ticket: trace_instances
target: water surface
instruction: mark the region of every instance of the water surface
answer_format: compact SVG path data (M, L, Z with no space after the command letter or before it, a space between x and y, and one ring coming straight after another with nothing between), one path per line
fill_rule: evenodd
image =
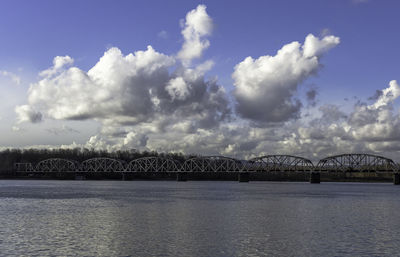
M115 181L12 181L2 180L0 184L0 256L151 256L367 256L398 256L400 247L400 187L391 184L325 183L319 184L274 182L259 182L241 183L233 182Z

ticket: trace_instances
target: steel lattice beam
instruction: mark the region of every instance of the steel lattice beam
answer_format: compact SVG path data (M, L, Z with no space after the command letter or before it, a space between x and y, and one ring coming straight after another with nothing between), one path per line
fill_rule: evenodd
M57 158L51 158L39 162L35 167L35 171L38 172L73 172L78 170L79 168L79 164L75 161L65 159Z
M80 170L84 172L121 172L125 171L125 164L123 161L110 158L94 158L86 160L81 164Z
M243 171L244 165L242 161L236 159L220 156L209 156L205 157L197 157L187 160L182 166L182 171L191 172L239 172Z
M395 172L398 168L394 161L388 158L382 156L367 154L340 154L342 155L330 156L320 160L317 165L316 169L323 172L348 172L352 171L357 172Z
M249 170L253 171L268 172L273 172L278 171L282 172L289 171L313 171L314 167L313 163L309 160L302 157L295 156L289 155L267 155L265 156L257 157L250 160L247 165Z
M180 171L180 164L175 161L171 159L164 158L158 157L145 157L137 159L136 159L130 162L127 166L126 172L176 172Z

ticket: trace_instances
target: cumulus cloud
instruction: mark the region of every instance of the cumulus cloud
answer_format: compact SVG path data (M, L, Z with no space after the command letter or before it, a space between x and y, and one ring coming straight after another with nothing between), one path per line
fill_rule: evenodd
M51 67L40 73L40 79L31 85L28 94L28 104L15 107L19 122L39 122L43 119L70 120L96 120L100 125L99 131L89 138L86 143L66 145L61 147L82 147L112 150L128 149L155 150L162 152L182 152L209 155L220 154L240 158L248 158L269 154L292 154L317 159L331 154L347 152L373 152L400 151L400 116L394 104L400 95L400 87L396 81L390 81L389 86L364 103L360 99L351 110L343 110L341 106L332 104L318 105L317 97L319 93L314 87L298 95L299 84L320 70L320 59L327 51L339 44L339 38L332 36L318 38L309 34L303 44L295 42L285 45L273 56L249 57L235 66L232 76L235 88L232 99L214 76L210 78L205 75L214 65L214 61L206 60L192 66L192 59L200 57L209 44L205 37L212 32L212 21L206 12L205 6L201 5L188 13L183 24L182 34L184 38L183 46L179 53L170 55L159 52L149 45L146 49L125 54L115 47L108 49L93 67L86 71L75 66L72 57L60 56L55 58ZM78 132L66 125L60 128L51 128L46 131L56 135ZM307 101L309 105L306 114L301 111L302 101ZM232 114L232 101L236 106L237 115ZM347 101L349 105L355 99Z
M53 66L50 68L41 72L39 75L43 77L50 76L54 75L55 74L59 71L63 69L65 66L72 65L74 61L70 56L58 56L53 59Z
M374 106L379 99L364 107L373 111L376 119L366 122L352 123L354 114L364 111L359 109L360 103L355 104L352 110L345 111L339 105L327 104L318 107L312 119L301 119L276 126L249 127L249 121L241 120L234 120L222 123L217 129L202 128L194 126L191 119L182 119L182 116L159 116L151 123L140 123L133 126L123 127L116 125L104 126L99 134L90 138L83 147L90 147L112 150L126 149L155 150L162 152L181 152L207 155L222 154L228 156L240 158L248 158L270 154L290 154L308 157L315 161L326 156L334 154L353 152L378 153L385 156L397 159L396 155L400 149L400 126L399 114L392 106L396 99L387 105L376 108ZM166 123L167 128L160 131L161 126L153 125ZM174 122L169 122L170 118ZM385 89L381 91L389 91Z
M384 106L386 106L391 103L397 98L400 96L400 88L396 80L393 80L389 82L389 87L381 91L379 92L381 92L378 97L376 102L375 103L372 107L374 108L378 108Z
M358 101L350 112L346 113L335 105L324 105L319 108L321 116L299 127L295 133L300 140L298 142L303 149L309 148L309 151L320 157L324 153L328 154L350 152L383 153L393 157L393 151L400 150L398 146L400 142L400 117L398 111L395 111L393 105L396 99L400 96L399 91L400 87L396 81L390 81L389 86L381 91L374 97L375 102L368 104Z
M256 59L248 57L244 60L235 66L232 76L234 80L235 89L234 93L237 103L236 109L241 117L260 122L283 122L298 117L302 104L299 99L293 97L300 83L310 76L316 73L320 67L319 57L340 42L339 38L334 36L325 36L322 40L310 34L306 38L303 46L298 42L293 42L283 46L275 56L262 56Z
M201 57L203 51L209 47L210 43L205 37L211 34L213 27L213 22L210 16L207 14L205 5L198 5L197 8L191 11L186 15L186 19L183 25L182 36L183 34L184 42L182 48L178 53L178 58L182 60L185 65L190 65L192 59Z
M142 122L151 122L158 119L160 115L181 116L194 119L197 124L215 122L216 125L230 112L225 93L222 87L217 85L216 81L208 81L204 79L203 69L177 68L175 72L170 73L169 69L175 64L175 58L159 53L150 46L146 50L124 56L118 48L108 49L97 63L87 73L76 67L67 68L62 65L57 65L58 61L54 61L54 66L48 70L52 72L41 73L46 77L31 86L28 98L29 108L38 107L48 118L72 120L96 119L105 123L136 124Z
M68 56L58 56L54 58L52 67L40 73L41 79L31 85L28 94L28 105L18 106L16 110L20 122L27 121L38 122L42 117L59 120L84 120L93 119L99 121L102 125L101 132L88 141L88 146L104 147L110 145L123 148L130 147L139 147L145 150L150 140L147 134L161 134L171 130L176 130L184 134L190 134L202 129L211 130L219 127L222 121L230 120L231 110L227 94L224 88L220 86L215 78L206 79L205 74L214 64L212 60L207 60L193 67L189 67L181 64L190 62L192 58L199 57L209 43L202 38L210 34L212 27L212 20L207 14L203 5L199 5L196 9L188 12L182 33L185 39L181 50L177 56L160 53L150 46L146 49L125 55L116 47L108 49L95 65L86 72L73 65L73 59ZM62 133L58 130L50 129L51 133ZM195 48L195 52L190 52Z
M369 141L380 141L385 140L392 141L396 141L400 140L400 119L399 114L396 114L393 109L393 103L400 95L400 88L396 80L389 81L389 87L382 90L377 99L373 104L369 105L362 103L357 103L351 115L348 123L353 127L352 134L355 139Z
M167 84L166 89L172 98L173 101L176 98L180 100L185 100L188 95L189 95L190 85L187 85L183 78L182 77L178 77L170 80Z
M123 141L123 145L126 147L133 148L138 147L136 148L141 148L147 145L148 137L148 136L144 134L140 134L132 131L127 134Z
M18 119L18 123L27 122L37 123L41 121L42 121L42 114L39 112L34 110L31 106L27 105L23 105L21 106L17 106L15 109Z

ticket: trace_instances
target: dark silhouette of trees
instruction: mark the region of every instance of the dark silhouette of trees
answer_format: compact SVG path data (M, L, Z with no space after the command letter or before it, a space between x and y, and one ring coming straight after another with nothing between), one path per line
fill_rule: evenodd
M65 149L7 149L0 152L0 172L9 172L13 171L14 163L31 163L34 165L43 160L51 158L60 158L82 162L85 160L98 157L104 157L122 160L128 162L135 159L143 157L161 157L173 159L181 163L190 158L194 157L194 155L185 155L181 153L159 153L155 151L150 152L146 151L140 152L136 150L121 150L110 152L103 150L99 150L83 148Z

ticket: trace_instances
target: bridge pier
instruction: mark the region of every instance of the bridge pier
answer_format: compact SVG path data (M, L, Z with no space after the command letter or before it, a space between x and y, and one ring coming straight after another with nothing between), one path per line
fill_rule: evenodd
M400 185L400 174L399 172L395 172L393 175L393 184L396 185Z
M250 173L248 172L239 172L238 175L238 182L249 182L250 180Z
M310 175L310 183L313 184L319 184L320 182L320 172L311 172Z
M81 174L75 174L75 178L74 176L75 180L85 180L86 179L85 175Z
M183 182L187 181L188 177L188 173L186 172L177 172L176 175L176 181L180 181Z

